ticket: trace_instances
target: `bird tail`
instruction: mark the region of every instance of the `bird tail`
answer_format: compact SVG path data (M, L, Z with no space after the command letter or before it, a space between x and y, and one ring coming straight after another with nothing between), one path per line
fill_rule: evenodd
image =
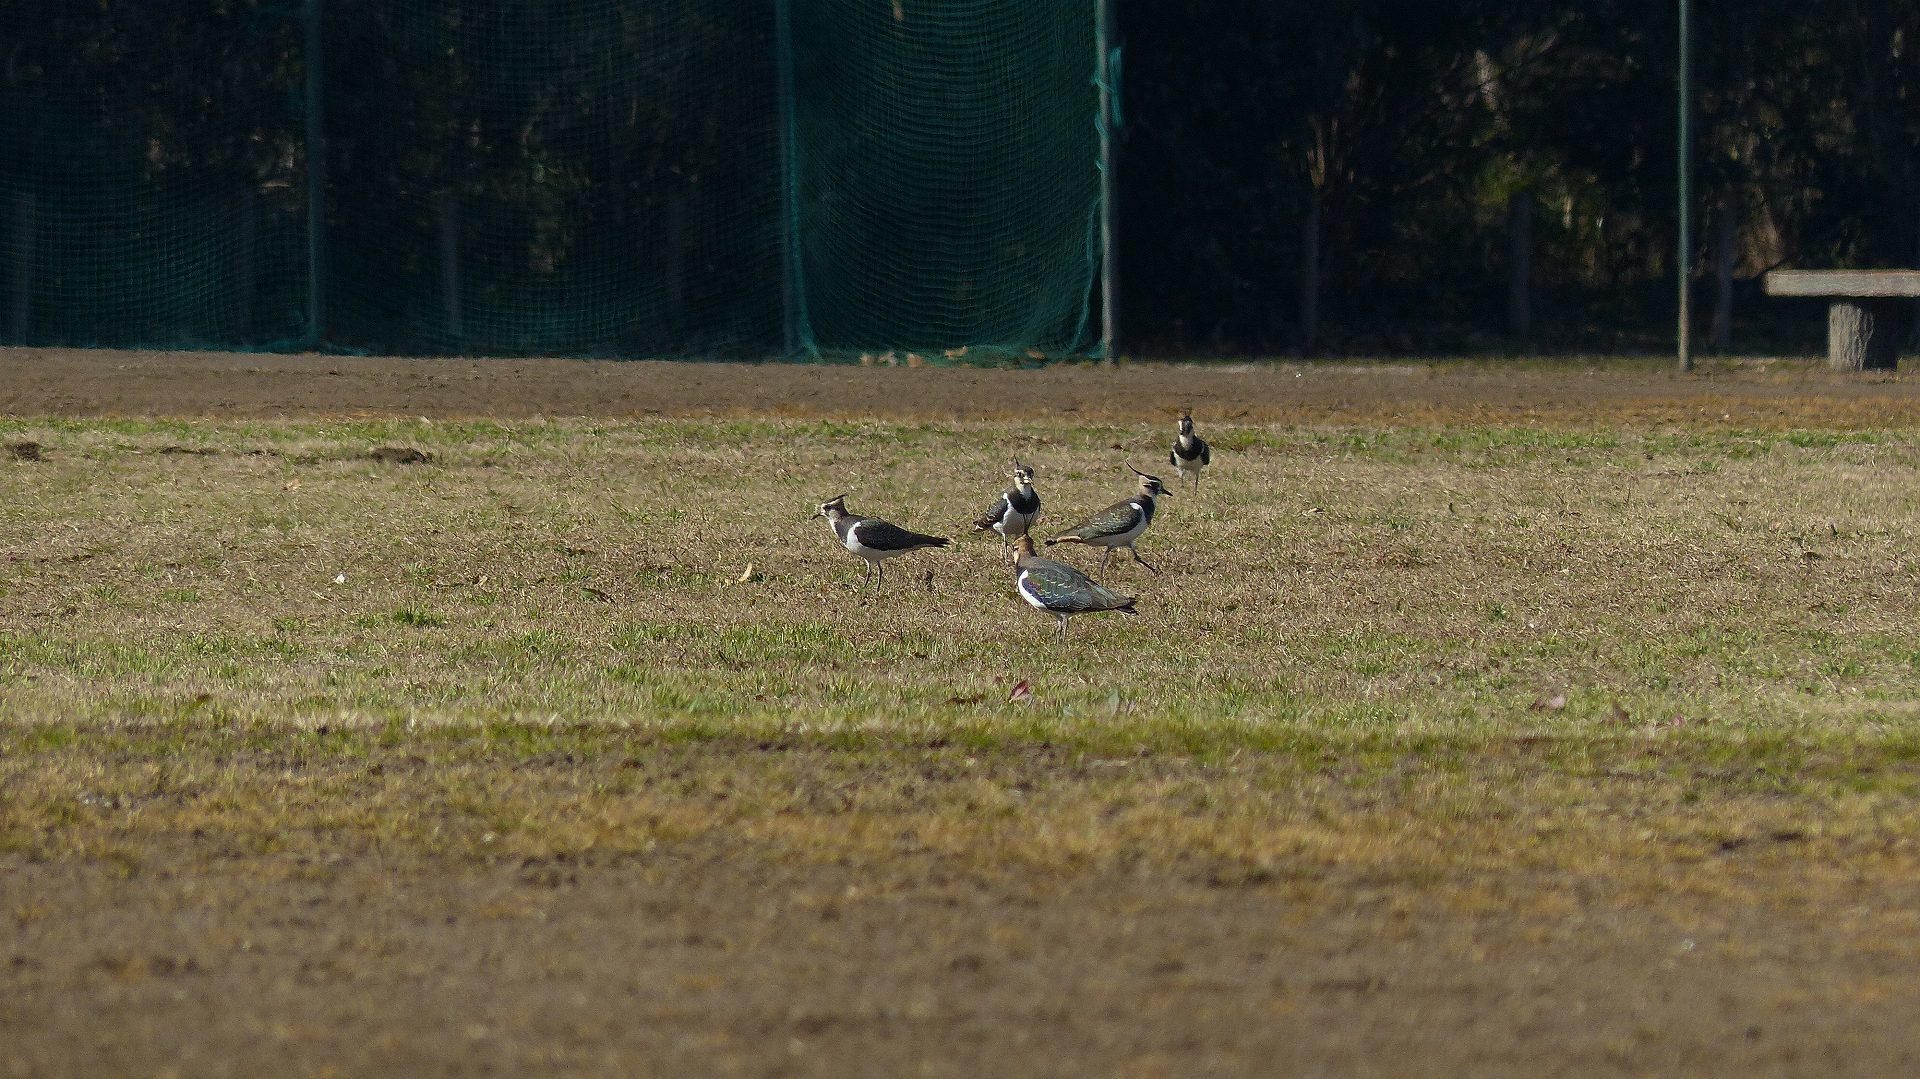
M1135 600L1129 597L1125 603L1112 609L1118 612L1131 616L1137 614L1135 607Z

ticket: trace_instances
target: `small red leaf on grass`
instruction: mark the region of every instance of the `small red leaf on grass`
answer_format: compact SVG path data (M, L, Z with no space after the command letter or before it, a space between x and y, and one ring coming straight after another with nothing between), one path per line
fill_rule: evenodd
M1016 683L1008 697L1008 704L1031 699L1032 695L1029 682L1023 679Z

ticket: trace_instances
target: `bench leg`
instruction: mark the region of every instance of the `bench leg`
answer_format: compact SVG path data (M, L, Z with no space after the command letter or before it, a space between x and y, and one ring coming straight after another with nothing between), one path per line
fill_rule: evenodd
M1829 365L1833 370L1850 371L1895 368L1898 354L1898 300L1849 298L1832 301L1829 311Z

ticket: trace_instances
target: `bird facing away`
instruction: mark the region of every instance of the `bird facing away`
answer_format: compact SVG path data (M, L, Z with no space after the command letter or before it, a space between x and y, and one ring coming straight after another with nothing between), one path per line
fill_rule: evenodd
M1157 574L1157 569L1140 557L1134 547L1135 541L1146 529L1154 517L1157 498L1168 493L1159 478L1134 470L1140 484L1138 493L1097 513L1079 525L1045 542L1048 547L1058 543L1079 543L1105 547L1098 573L1103 577L1114 548L1126 548L1135 561Z
M1028 533L1038 514L1041 501L1033 486L1033 470L1020 464L1016 458L1013 462L1013 485L1004 492L991 508L973 523L973 531L993 530L1002 537L1002 554L1004 559L1010 550L1011 541Z
M854 515L846 509L843 495L820 504L814 517L825 517L841 543L848 551L867 561L867 573L862 586L871 581L876 591L884 578L884 560L921 549L947 547L951 540L910 531L880 519Z
M1015 541L1015 587L1021 598L1033 608L1056 616L1059 621L1059 642L1065 644L1069 617L1077 614L1110 611L1131 615L1135 613L1133 597L1121 595L1096 583L1071 566L1036 555L1030 535L1022 534Z
M1210 448L1207 442L1195 435L1190 411L1183 410L1178 420L1178 434L1169 456L1169 462L1176 471L1176 482L1184 481L1190 474L1196 493L1200 484L1202 470L1210 464Z

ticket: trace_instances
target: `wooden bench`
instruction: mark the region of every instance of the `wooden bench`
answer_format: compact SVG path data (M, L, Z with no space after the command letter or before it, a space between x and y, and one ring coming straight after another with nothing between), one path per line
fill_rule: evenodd
M1836 370L1891 369L1896 366L1900 339L1912 320L1901 316L1909 307L1901 300L1920 297L1920 270L1773 270L1764 276L1765 293L1773 296L1829 298L1829 365Z

